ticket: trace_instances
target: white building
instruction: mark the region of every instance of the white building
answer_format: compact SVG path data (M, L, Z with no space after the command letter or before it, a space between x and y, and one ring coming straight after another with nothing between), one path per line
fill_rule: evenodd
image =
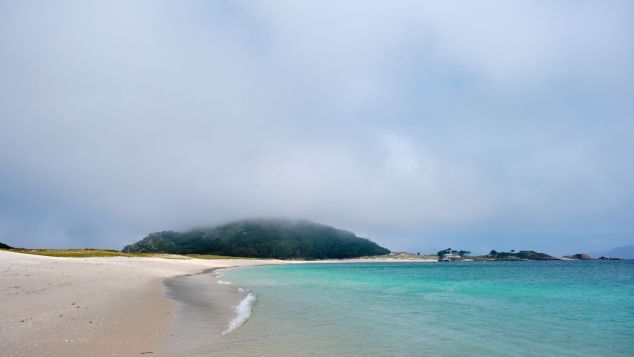
M457 254L449 253L448 254L444 254L439 260L440 261L447 261L451 262L456 261L463 261L464 259L463 257Z

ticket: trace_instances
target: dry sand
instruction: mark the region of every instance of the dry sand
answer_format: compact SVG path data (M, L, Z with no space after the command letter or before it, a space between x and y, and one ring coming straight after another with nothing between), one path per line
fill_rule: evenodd
M154 356L161 354L160 342L164 339L175 304L163 295L162 278L200 272L205 269L263 264L275 264L281 261L266 260L224 259L220 260L110 257L106 258L55 258L0 251L0 353L3 357L14 356Z

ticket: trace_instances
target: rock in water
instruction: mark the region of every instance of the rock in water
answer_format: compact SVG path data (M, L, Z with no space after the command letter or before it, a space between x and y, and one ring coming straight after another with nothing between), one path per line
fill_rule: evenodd
M585 253L580 253L569 256L565 256L565 258L580 260L591 260L592 258L591 256Z

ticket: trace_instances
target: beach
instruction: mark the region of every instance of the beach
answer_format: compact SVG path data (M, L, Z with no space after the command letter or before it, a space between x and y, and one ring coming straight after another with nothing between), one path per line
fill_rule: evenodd
M631 261L558 261L478 262L431 264L431 260L373 259L332 260L315 262L245 259L196 259L182 256L79 258L57 258L0 251L0 355L4 356L287 356L362 355L373 356L402 355L454 355L456 350L467 351L474 355L495 355L502 351L509 355L628 355L632 347L632 277L634 266Z
M95 258L59 258L0 251L0 348L3 356L106 356L161 355L177 304L165 296L163 278L199 273L207 269L279 263L275 260L227 259L185 259L181 257L117 257ZM226 301L229 308L232 302Z
M183 352L193 340L190 327L186 335L180 334L186 324L192 325L196 316L205 308L208 312L206 318L198 322L200 328L210 338L221 335L235 315L234 309L245 296L236 293L236 289L217 283L215 275L200 273L213 269L259 265L303 263L300 261L289 261L253 259L198 259L181 256L61 258L0 251L0 348L5 356L90 356L171 355ZM376 259L352 259L347 262L365 262L382 261ZM187 309L192 306L199 308L188 315ZM319 263L334 263L343 261L332 260ZM173 317L179 310L181 318ZM189 316L184 323L182 316Z

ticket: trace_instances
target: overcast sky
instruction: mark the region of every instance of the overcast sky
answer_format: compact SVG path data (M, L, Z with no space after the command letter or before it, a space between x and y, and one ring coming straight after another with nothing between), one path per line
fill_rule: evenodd
M121 247L154 231L184 229L248 217L281 217L304 218L351 230L393 250L430 251L450 247L482 252L512 249L536 249L558 254L606 249L634 242L634 3L630 1L325 1L159 1L56 1L0 0L0 242L26 247Z

